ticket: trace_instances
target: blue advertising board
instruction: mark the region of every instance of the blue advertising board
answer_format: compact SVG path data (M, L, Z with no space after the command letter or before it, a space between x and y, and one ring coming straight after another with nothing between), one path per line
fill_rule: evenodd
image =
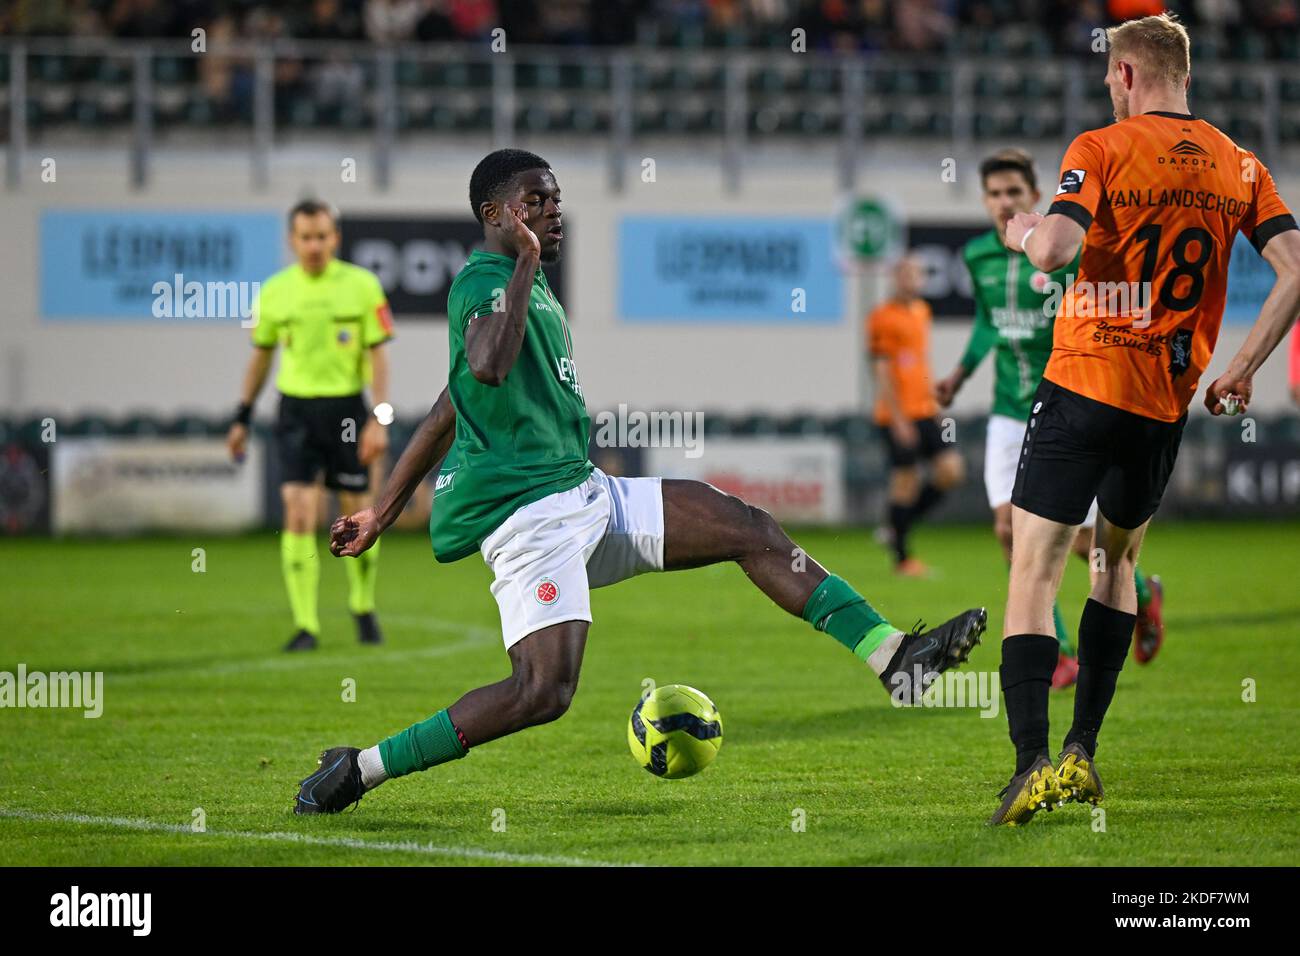
M1224 316L1224 322L1250 325L1257 319L1260 308L1271 289L1275 279L1275 274L1272 268L1254 248L1244 235L1238 233L1231 253Z
M619 315L623 321L710 322L739 322L797 324L839 322L843 317L844 281L835 256L835 227L832 218L627 216L619 224Z
M185 289L212 289L223 284L238 283L246 300L250 284L261 282L283 266L287 258L283 217L275 212L180 211L53 209L42 212L40 224L40 311L44 320L140 321L185 321L186 315L171 306L181 303ZM159 282L170 288L164 294Z

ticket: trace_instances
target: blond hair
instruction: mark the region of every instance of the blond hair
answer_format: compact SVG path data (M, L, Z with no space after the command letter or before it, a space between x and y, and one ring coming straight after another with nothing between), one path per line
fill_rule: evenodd
M1151 79L1163 81L1172 85L1183 86L1190 72L1190 43L1187 31L1174 14L1165 13L1127 21L1115 27L1109 28L1106 33L1111 58L1136 62Z

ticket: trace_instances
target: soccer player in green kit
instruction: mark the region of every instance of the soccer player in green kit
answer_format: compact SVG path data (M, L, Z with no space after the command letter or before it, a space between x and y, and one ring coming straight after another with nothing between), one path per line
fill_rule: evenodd
M394 520L419 483L441 461L429 530L436 558L446 563L479 552L495 575L491 590L498 603L512 674L498 682L470 691L448 707L367 749L337 746L322 753L318 770L301 782L294 806L297 813L338 813L384 781L465 756L469 748L562 716L576 689L591 616L589 591L644 572L686 569L734 560L768 599L849 648L900 702L913 702L936 674L964 660L986 626L985 609L968 610L931 631L904 633L887 622L848 584L799 551L771 515L700 481L609 477L587 460L590 426L565 313L540 271L540 263L558 261L563 238L560 189L546 160L524 150L496 150L480 162L470 179L470 205L484 229L484 247L474 252L449 291L450 374L448 384L413 437L373 507L337 520L331 530L331 552L345 556L362 554Z
M336 212L327 203L304 199L289 212L290 243L297 262L264 281L254 306L253 352L244 377L239 407L226 439L234 459L243 460L252 406L266 379L276 347L283 346L276 388L282 394L274 443L281 464L284 523L281 535L282 568L296 632L285 648L288 652L315 649L320 631L317 597L320 569L316 532L320 490L317 481L323 472L325 486L338 492L341 507L350 513L370 505L368 466L386 452L388 442L386 428L394 414L388 399L388 362L383 346L392 336L391 312L379 280L367 270L334 258L339 238ZM378 550L344 562L349 584L349 604L361 643L376 644L383 641L374 611ZM368 385L374 406L368 409L363 395Z
M946 408L989 351L995 354L994 404L987 425L984 477L989 504L994 513L994 530L1009 563L1012 545L1011 496L1032 399L1041 379L1053 345L1054 305L1078 270L1078 260L1051 274L1037 271L1023 253L1009 252L1003 241L1007 222L1017 213L1033 211L1040 200L1032 158L1023 150L1007 148L985 159L980 167L984 204L995 228L971 240L962 251L971 279L976 308L974 327L965 353L952 373L935 385L936 399ZM1139 606L1134 646L1137 661L1147 663L1163 642L1162 589L1159 577L1147 578L1139 568L1136 573ZM1072 685L1078 674L1078 663L1058 605L1052 609L1060 653L1051 686L1059 689ZM1073 551L1088 562L1097 512L1095 500L1074 540Z

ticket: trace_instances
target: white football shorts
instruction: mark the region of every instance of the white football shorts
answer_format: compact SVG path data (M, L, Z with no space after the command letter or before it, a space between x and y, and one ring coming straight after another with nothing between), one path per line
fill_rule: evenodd
M664 520L661 478L613 478L597 468L580 486L548 496L519 509L482 542L481 553L496 577L490 589L499 606L504 643L507 649L527 635L545 627L571 620L591 621L589 589L613 584L643 572L663 570Z

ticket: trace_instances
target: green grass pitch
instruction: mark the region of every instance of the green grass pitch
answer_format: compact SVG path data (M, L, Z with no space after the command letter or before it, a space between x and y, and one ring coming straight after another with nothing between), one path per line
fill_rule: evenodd
M875 679L839 645L771 606L734 565L638 579L597 592L581 685L571 711L559 721L474 750L467 759L387 784L337 818L295 817L290 810L296 786L326 745L368 745L508 672L487 570L478 559L436 566L422 535L386 538L378 591L386 647L360 648L346 612L343 568L326 556L322 576L323 649L290 657L278 650L290 633L275 536L107 541L7 541L0 544L5 594L0 670L102 670L106 673L103 717L56 709L0 709L0 865L505 864L903 864L1246 865L1294 863L1300 843L1294 797L1300 778L1295 736L1300 727L1300 528L1294 524L1167 524L1152 530L1143 563L1167 582L1166 648L1148 668L1128 662L1102 740L1098 763L1108 790L1103 833L1087 807L1067 806L1017 831L985 828L1012 761L1004 714L985 720L973 709L895 709ZM941 573L932 581L895 580L881 551L862 530L797 534L812 555L848 579L899 626L938 621L970 605L987 604L991 628L967 667L996 670L1006 572L988 527L922 529L918 553ZM661 781L634 765L625 743L626 723L645 678L696 685L717 702L727 733L716 764L691 780ZM1067 572L1062 606L1076 623L1086 589L1086 570L1076 561ZM1053 744L1068 726L1072 691L1052 695ZM205 548L206 572L192 571L194 547ZM1256 702L1243 702L1245 680L1254 680ZM355 680L355 702L344 701L344 680ZM201 808L206 831L191 830Z

